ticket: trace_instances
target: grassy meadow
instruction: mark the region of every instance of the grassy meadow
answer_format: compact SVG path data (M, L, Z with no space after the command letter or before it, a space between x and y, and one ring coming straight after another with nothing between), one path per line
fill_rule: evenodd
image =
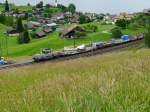
M74 42L73 41L75 40L69 40L60 38L59 33L57 32L52 33L47 36L46 38L38 39L32 39L32 41L28 44L23 44L19 45L17 42L17 37L10 37L3 33L9 28L7 26L0 24L0 39L2 48L2 52L3 56L6 56L7 52L6 54L7 49L6 44L7 42L8 48L8 54L9 58L13 58L14 59L30 57L39 52L40 52L40 49L45 48L50 48L55 50L62 49L66 46L73 46ZM86 44L90 44L92 42L104 41L108 41L108 40L112 39L112 35L106 32L110 31L113 27L116 27L113 25L101 25L100 23L94 22L89 24L97 25L98 27L98 31L96 32L91 33L87 33L87 36L84 37L79 39L76 39L76 45ZM124 34L128 34L132 36L133 35L139 34L139 33L144 31L144 29L142 27L141 29L133 30L130 29L124 30L123 31ZM66 27L65 25L64 27Z
M45 48L51 48L55 50L61 49L65 47L66 46L72 46L74 42L73 41L72 39L68 40L60 37L58 32L55 32L50 34L46 37L41 39L32 39L31 43L27 44L23 44L21 45L17 44L17 37L10 37L3 33L8 29L8 27L0 24L1 29L0 34L0 38L2 45L3 49L3 53L5 56L6 52L6 39L7 37L8 49L9 53L9 57L14 58L16 58L26 56L31 56L40 51L40 49ZM111 39L112 38L111 34L103 33L104 30L109 30L115 26L111 25L99 25L98 30L97 32L86 34L88 35L84 37L79 39L76 39L76 45L85 44L90 44L92 40L94 42L101 41L106 41Z
M53 63L37 64L37 65L3 71L0 72L0 110L3 112L149 112L150 110L150 71L150 50L146 49L135 50L131 50L122 52L87 58L75 59L77 60Z

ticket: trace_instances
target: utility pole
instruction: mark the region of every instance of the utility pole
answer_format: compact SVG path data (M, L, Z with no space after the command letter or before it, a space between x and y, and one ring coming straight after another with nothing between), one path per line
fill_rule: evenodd
M3 54L2 47L2 40L0 38L0 58L1 58Z
M6 41L6 59L8 59L8 40L7 36L5 37Z
M76 46L75 38L73 38L74 49Z
M91 46L92 48L93 46L93 37L91 37ZM92 54L93 56L93 48L92 49L91 55Z

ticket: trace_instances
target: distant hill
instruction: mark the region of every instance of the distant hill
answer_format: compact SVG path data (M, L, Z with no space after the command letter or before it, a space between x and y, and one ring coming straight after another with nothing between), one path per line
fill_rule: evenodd
M119 53L115 53L106 55L87 58L83 58L71 61L59 62L55 63L39 64L27 67L9 70L0 72L0 110L3 112L6 110L9 111L16 111L23 112L21 111L42 112L105 112L115 112L119 110L121 112L133 111L138 112L149 112L150 92L150 66L149 68L150 60L150 50L142 49L140 50L135 50L127 51Z

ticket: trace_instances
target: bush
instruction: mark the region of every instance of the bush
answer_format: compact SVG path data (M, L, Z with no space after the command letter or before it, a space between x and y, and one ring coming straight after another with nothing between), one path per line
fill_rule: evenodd
M84 16L86 15L81 15L79 18L79 24L82 24L91 22L89 18L90 17Z
M31 38L33 39L37 38L35 31L32 31L30 34Z
M101 25L107 25L107 23L106 22L102 22Z
M129 25L129 29L133 30L137 30L140 26L136 23L132 23Z
M29 33L28 30L24 30L26 31L23 33L23 43L29 43L30 41Z
M145 41L145 45L150 48L150 26L147 30L147 31L144 36Z
M113 37L114 38L116 39L121 38L122 34L123 35L121 31L117 26L116 28L115 28L111 30Z
M23 33L20 33L17 39L18 43L19 44L23 44Z
M99 28L95 25L87 24L89 25L84 25L83 27L86 31L91 33L92 32L96 32L98 29Z
M30 39L29 34L27 30L25 30L25 31L19 34L18 39L18 44L29 43L30 41Z
M117 20L116 25L117 26L118 26L124 29L127 28L130 23L130 21L123 19L119 19L121 20Z

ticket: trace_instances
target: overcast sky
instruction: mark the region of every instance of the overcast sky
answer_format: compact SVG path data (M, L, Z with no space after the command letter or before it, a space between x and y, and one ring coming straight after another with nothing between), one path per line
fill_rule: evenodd
M70 3L74 3L76 6L78 11L88 12L105 13L114 13L112 14L123 12L138 12L144 10L142 9L150 8L150 0L58 0L58 3L63 3L61 4L68 5ZM28 3L35 4L40 1L42 1L40 0L8 0L9 2L16 3L18 5L26 5ZM42 0L45 3L54 3L55 0ZM0 2L4 2L6 0L0 0Z

